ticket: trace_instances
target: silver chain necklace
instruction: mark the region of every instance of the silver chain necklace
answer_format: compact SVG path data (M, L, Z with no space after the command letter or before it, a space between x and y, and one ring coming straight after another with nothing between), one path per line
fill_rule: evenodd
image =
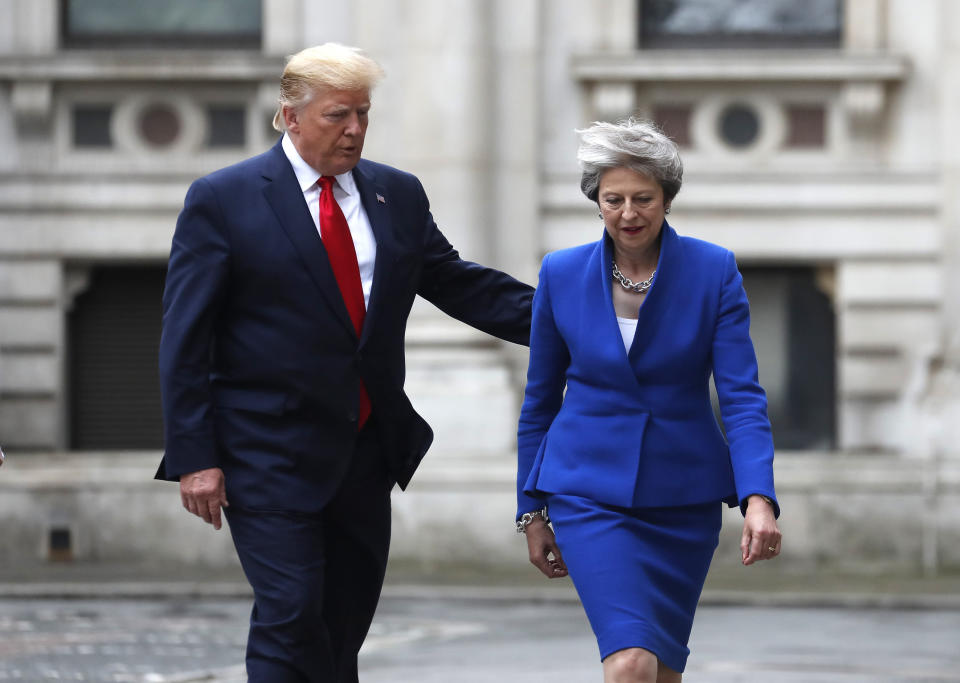
M636 283L622 274L614 260L612 267L612 271L613 277L622 287L628 291L639 294L645 293L652 286L657 270L653 271L648 279L640 282Z

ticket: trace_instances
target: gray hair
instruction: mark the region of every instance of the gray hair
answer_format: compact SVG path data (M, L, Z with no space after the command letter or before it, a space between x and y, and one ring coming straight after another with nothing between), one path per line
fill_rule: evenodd
M678 193L682 183L683 167L677 145L652 122L631 117L615 123L595 122L589 128L576 130L581 140L577 156L582 171L581 190L591 201L598 201L599 182L604 172L614 168L628 168L654 179L662 188L665 202L669 203Z
M284 106L299 110L311 101L318 90L371 90L383 76L383 71L377 63L357 48L334 43L328 43L309 48L290 56L281 78L279 104L272 125L278 132L286 129L283 113Z

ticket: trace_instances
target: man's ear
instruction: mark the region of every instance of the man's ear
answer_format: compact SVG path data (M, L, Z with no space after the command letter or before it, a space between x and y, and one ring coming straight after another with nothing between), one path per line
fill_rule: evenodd
M287 130L295 134L299 134L299 128L298 113L294 108L287 105L282 106L282 113L286 126Z

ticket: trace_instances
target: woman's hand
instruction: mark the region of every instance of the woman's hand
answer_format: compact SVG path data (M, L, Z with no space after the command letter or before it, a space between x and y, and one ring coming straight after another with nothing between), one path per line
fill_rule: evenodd
M780 554L782 537L775 518L773 507L762 495L751 495L748 499L741 542L742 562L746 567L760 560L769 560Z
M556 543L554 533L547 523L538 517L528 524L525 530L530 562L536 566L544 575L551 579L567 576L568 572L559 549Z

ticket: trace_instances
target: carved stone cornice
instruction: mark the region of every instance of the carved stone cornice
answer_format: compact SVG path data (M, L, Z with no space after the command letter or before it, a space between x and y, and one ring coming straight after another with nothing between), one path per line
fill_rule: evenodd
M676 83L681 84L719 82L737 84L776 83L816 83L841 85L847 114L855 125L868 125L878 119L886 105L888 84L903 82L911 71L909 60L904 56L872 51L864 52L833 50L759 50L743 51L713 50L644 50L621 53L596 53L575 55L571 62L572 76L590 89L590 105L595 115L610 118L623 115L631 110L636 100L636 89L643 85Z

